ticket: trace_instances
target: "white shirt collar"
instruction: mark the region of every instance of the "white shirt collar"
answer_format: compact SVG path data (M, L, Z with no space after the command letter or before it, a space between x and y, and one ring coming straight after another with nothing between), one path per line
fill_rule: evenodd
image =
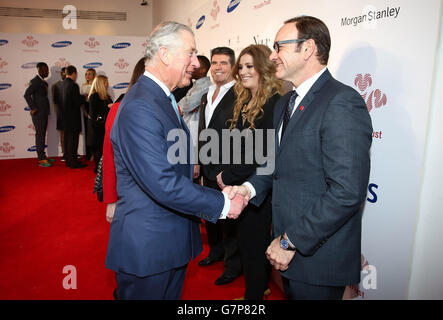
M168 98L171 94L171 93L167 86L163 83L156 77L151 73L149 71L145 71L143 75L149 78L155 82L155 83L159 85L161 89L165 92L165 93Z
M300 99L299 101L301 101L311 88L313 85L317 80L325 71L328 68L324 67L323 69L310 78L306 80L300 85L299 84L298 88L293 87L293 90L296 90L297 94Z

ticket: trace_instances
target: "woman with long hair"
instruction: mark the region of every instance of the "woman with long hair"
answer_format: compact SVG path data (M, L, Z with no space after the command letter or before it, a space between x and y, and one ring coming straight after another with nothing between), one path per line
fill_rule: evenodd
M92 145L95 163L95 172L97 171L97 167L103 152L103 144L105 132L105 124L107 115L109 111L109 105L112 101L108 94L107 90L109 85L107 76L101 75L97 75L94 80L88 97L90 106L89 115L89 120L92 130L93 143Z
M233 117L230 121L230 130L237 129L241 131L249 129L252 136L253 148L248 152L253 152L252 156L247 154L246 141L242 139L241 148L241 164L232 164L217 176L217 181L221 189L227 185L240 185L250 176L254 174L259 164L256 159L257 149L265 156L267 155L266 137L273 132L268 130L273 128L273 109L282 92L282 84L275 76L275 65L269 58L271 51L266 45L251 45L242 50L232 71L236 82L234 87L237 98L233 112ZM271 199L269 195L259 208L249 204L238 219L237 231L238 233L239 249L242 261L245 280L245 292L244 299L252 300L263 299L263 295L269 295L268 282L271 269L265 254L267 248L271 240ZM256 141L256 134L259 130L263 130L263 141ZM249 158L253 159L253 164L245 160Z
M85 102L82 108L83 117L85 134L84 138L85 146L85 159L89 161L93 155L93 150L92 146L93 142L92 131L91 125L88 120L89 116L89 104L88 97L94 80L96 76L96 69L90 68L85 71L85 82L80 87L80 94L85 97Z

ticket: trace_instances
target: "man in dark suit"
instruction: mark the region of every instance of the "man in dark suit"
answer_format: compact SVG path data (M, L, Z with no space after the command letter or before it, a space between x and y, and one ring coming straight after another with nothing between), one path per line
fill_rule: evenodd
M61 161L65 161L66 159L64 155L64 142L63 119L63 112L62 108L63 92L63 82L66 77L66 67L62 67L60 72L61 80L57 81L52 87L52 93L55 111L56 111L56 128L59 133L60 137L60 142L63 156Z
M270 175L254 175L242 186L233 188L231 196L238 192L252 199L251 203L260 203L272 187L273 232L274 238L266 253L271 264L282 273L286 296L291 299L341 299L346 285L359 284L361 265L361 230L362 208L366 195L370 169L370 148L372 140L372 125L365 103L355 90L335 80L326 68L329 56L330 42L329 32L325 24L317 18L306 16L287 20L275 37L274 50L269 58L276 63L276 74L278 78L292 82L295 89L282 97L275 107L274 120L276 131L276 160L274 173Z
M38 165L44 167L51 167L50 162L55 161L52 159L47 159L45 151L45 143L48 120L48 116L50 112L48 96L48 83L43 79L49 76L49 69L47 64L43 62L39 62L37 65L37 70L38 74L31 80L28 87L25 92L24 97L31 110L30 112L35 130L36 131L35 138L36 150L38 158Z
M220 190L216 179L217 175L225 169L227 165L222 163L222 129L229 129L229 124L228 120L232 119L235 100L234 86L235 82L232 73L232 69L235 63L235 53L231 48L225 47L219 47L211 50L211 65L210 69L214 84L210 86L207 94L203 96L200 110L199 123L199 137L203 130L208 129L213 130L218 136L218 157L216 160L213 155L208 154L208 161L205 161L200 158L200 172L204 185L217 190ZM216 285L223 285L231 282L241 274L242 269L236 233L236 221L228 220L223 220L216 223L205 223L210 249L208 256L199 262L200 266L212 265L215 261L224 260L224 270L221 276L215 282ZM199 141L199 150L201 151L207 141Z
M63 97L62 101L63 115L63 122L65 150L66 166L73 169L82 168L86 167L87 165L82 163L77 160L77 154L79 139L79 135L81 131L81 106L84 102L84 98L80 94L79 87L76 83L77 77L77 70L73 65L66 67L66 77L63 81Z
M148 40L146 51L146 71L124 97L120 106L111 131L111 139L113 147L117 179L118 200L110 230L106 266L116 272L119 297L123 299L180 299L187 265L190 259L197 256L202 250L201 234L199 228L200 218L213 222L226 216L236 218L245 205L241 196L229 201L227 194L193 183L193 168L190 149L191 145L189 130L179 114L177 104L171 92L176 88L189 85L193 70L199 66L193 32L188 26L174 22L165 22L156 27ZM177 152L170 152L180 145L178 156L180 160L176 161Z

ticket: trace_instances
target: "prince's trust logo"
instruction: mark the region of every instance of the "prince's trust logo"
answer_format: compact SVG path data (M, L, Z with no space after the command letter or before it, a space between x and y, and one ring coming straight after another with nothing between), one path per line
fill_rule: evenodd
M372 78L371 74L357 74L354 80L354 83L359 91L361 96L365 101L369 113L374 108L379 108L387 104L387 96L381 90L377 89L371 91L367 90L372 86Z

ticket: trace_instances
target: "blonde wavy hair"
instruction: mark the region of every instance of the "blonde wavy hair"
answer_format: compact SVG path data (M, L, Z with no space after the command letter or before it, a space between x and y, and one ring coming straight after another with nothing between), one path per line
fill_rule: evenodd
M249 129L255 129L254 121L263 116L263 107L267 100L275 94L277 93L282 94L283 89L282 82L276 78L275 73L276 72L275 65L269 58L272 51L265 45L257 44L259 45L250 45L242 50L234 66L232 71L234 78L236 81L234 88L237 98L233 112L233 118L229 121L231 130L236 127L238 119L244 105L248 104L252 96L251 91L243 86L242 82L238 73L239 71L239 63L240 59L243 55L248 54L252 57L255 71L259 74L259 86L251 108L244 114L250 125Z
M88 100L93 93L97 92L101 100L106 100L108 97L107 89L105 85L106 81L108 81L107 77L103 75L97 75L94 79L88 96Z

